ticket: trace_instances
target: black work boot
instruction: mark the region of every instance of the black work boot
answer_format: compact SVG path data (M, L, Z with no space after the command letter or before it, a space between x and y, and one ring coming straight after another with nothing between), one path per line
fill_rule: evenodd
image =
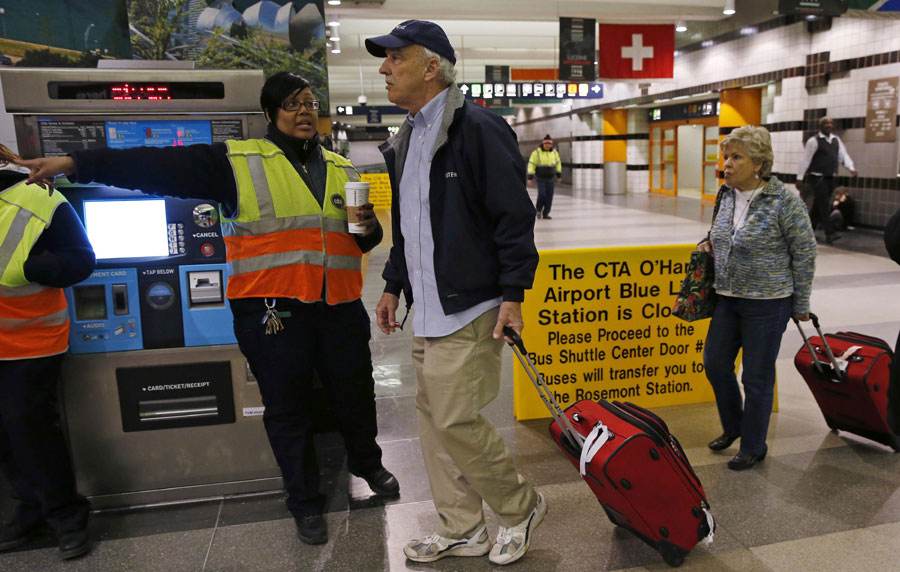
M321 514L295 518L295 522L297 527L297 536L304 543L312 545L325 544L328 540L327 524L323 516Z
M60 533L58 543L60 559L66 560L78 557L88 553L92 548L88 529L86 525L84 528Z
M383 467L369 474L361 476L367 483L372 491L378 495L385 497L395 497L399 496L400 492L399 484L395 476Z

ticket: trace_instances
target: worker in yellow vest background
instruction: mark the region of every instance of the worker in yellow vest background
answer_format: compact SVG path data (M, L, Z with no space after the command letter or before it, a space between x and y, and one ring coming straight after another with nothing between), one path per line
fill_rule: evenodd
M542 141L541 146L537 148L531 153L527 167L527 184L531 185L535 179L537 180L538 194L536 205L536 218L551 219L549 214L552 206L555 182L561 182L562 165L560 156L557 150L553 148L553 140L548 133Z
M226 293L233 314L236 339L258 382L265 410L263 421L288 492L287 505L296 522L298 538L308 544L324 544L328 539L314 438L315 401L310 398L317 372L331 408L341 412L337 420L345 444L349 472L364 479L374 493L391 498L399 495L399 481L382 466L382 452L376 441L377 432L369 316L361 301L363 255L381 242L383 231L371 203L357 209L365 233L349 234L344 183L360 179L349 160L320 146L317 127L319 103L305 78L283 71L267 79L259 99L268 121L266 138L176 147L89 150L74 152L71 156L24 161L34 182L51 185L52 177L63 173L78 182L94 181L153 194L217 201L220 207L227 262L230 270Z
M15 507L13 518L0 529L0 553L26 544L48 526L56 533L61 558L70 559L87 553L91 548L88 530L89 502L78 493L57 406L58 385L61 367L69 340L69 322L66 298L62 289L86 279L94 269L95 257L83 227L74 210L59 192L48 193L39 186L26 184L26 174L3 169L0 173L0 345L0 465L12 491ZM0 168L21 159L5 147L0 145Z

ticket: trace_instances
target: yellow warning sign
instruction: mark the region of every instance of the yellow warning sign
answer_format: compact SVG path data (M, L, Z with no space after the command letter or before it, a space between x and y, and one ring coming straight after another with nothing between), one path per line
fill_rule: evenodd
M702 357L709 320L686 322L670 314L695 245L668 245L556 251L542 251L533 288L526 292L523 308L525 345L538 370L563 409L581 399L627 400L646 407L714 401L714 394L705 376ZM514 371L514 413L519 420L548 417L547 410L520 364L516 363Z
M391 188L388 173L364 173L360 175L361 180L370 183L370 201L375 205L374 209L390 209L392 203Z

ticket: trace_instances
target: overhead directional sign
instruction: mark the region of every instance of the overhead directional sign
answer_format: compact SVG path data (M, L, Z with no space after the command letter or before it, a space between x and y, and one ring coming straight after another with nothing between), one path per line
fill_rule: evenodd
M527 99L564 99L568 98L583 99L599 99L603 97L603 84L592 82L510 82L508 83L464 83L458 84L461 90L468 99L485 99L504 98Z
M336 107L336 115L341 116L364 116L368 118L372 118L373 114L378 117L380 122L380 115L407 115L408 111L393 105L377 105L373 106L369 105L345 106L340 105Z

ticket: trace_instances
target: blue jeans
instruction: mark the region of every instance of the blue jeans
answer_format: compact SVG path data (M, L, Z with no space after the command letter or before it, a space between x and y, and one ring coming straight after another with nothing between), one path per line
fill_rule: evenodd
M538 195L536 205L536 211L544 216L549 215L552 204L554 192L554 180L545 181L537 178Z
M792 306L791 297L769 300L759 300L719 296L709 329L703 356L706 375L713 388L723 431L727 435L741 435L740 450L749 455L761 455L767 450L766 439L773 401L776 372L775 364L785 329L791 314ZM741 381L744 388L744 400L741 394L734 367L739 350L743 350L742 362L743 368Z

